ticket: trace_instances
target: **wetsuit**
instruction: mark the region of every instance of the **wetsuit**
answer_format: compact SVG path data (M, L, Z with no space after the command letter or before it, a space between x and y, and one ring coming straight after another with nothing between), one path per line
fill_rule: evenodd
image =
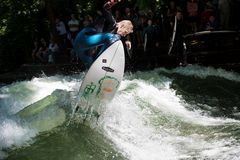
M105 8L103 10L103 19L100 19L96 21L93 25L94 26L84 28L81 32L78 33L75 40L73 45L74 51L84 64L87 69L89 68L94 61L94 59L92 55L90 55L89 51L94 48L96 47L100 47L100 49L96 57L97 57L109 46L116 41L121 39L121 35L116 34L117 27L116 29L116 22L111 13Z

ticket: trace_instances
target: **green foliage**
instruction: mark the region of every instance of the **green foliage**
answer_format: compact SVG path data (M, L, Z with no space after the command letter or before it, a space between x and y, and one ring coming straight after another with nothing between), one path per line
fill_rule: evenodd
M0 6L0 10L1 14L0 19L1 24L0 33L0 71L4 71L6 68L6 66L11 68L16 66L24 62L31 52L31 41L33 33L37 26L36 21L40 10L39 1L35 1L27 0L3 0Z
M91 0L32 0L2 0L0 4L0 73L4 71L18 66L24 63L31 61L31 51L33 46L33 41L36 37L41 38L41 37L48 38L49 32L53 32L49 26L50 24L54 25L54 18L58 16L68 18L71 13L84 13L94 11L94 8L102 2Z

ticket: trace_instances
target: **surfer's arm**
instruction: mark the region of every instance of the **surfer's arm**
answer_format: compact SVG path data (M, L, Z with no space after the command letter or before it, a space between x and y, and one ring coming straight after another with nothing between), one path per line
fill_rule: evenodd
M106 21L105 20L104 28L103 32L111 32L113 33L116 28L117 24L115 19L110 11L111 7L115 5L116 4L122 0L109 0L108 2L103 5L103 14Z
M110 10L111 8L112 7L116 4L122 0L109 0L108 2L104 4L103 8L107 10Z

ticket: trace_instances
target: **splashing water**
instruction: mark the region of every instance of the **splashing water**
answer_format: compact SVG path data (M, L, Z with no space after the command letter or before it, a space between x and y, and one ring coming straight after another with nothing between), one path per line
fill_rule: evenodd
M51 156L55 156L54 151L56 147L60 147L60 150L58 159L63 159L64 155L70 154L69 147L72 148L74 154L69 159L74 159L83 157L87 157L91 154L96 157L101 155L102 159L129 159L133 160L190 159L239 159L240 122L237 114L240 110L240 105L236 102L240 100L240 91L239 87L240 75L236 73L230 72L220 69L216 69L197 66L189 66L191 67L178 68L170 70L163 68L156 69L148 72L137 72L126 76L122 82L120 88L112 102L108 103L104 108L94 128L86 133L83 131L88 129L81 130L77 129L82 124L73 124L76 126L65 126L54 132L57 134L66 134L60 146L50 146L46 149ZM72 93L76 95L82 80L74 76L63 77L63 76L48 77L36 78L30 81L17 82L1 88L0 127L0 140L2 149L14 146L20 147L42 134L36 129L30 128L20 123L11 116L30 104L40 101L57 89L65 90L66 93ZM16 155L15 158L25 152L29 153L33 146L40 147L42 143L51 144L60 140L50 138L43 138L29 144L29 149L24 149L19 152L0 152L1 157L5 157L9 154L11 160L11 155ZM107 139L108 149L103 147L107 145L99 139L105 138L88 137L93 134L102 135ZM83 153L79 149L79 145L84 142L85 145ZM227 85L216 95L216 87L220 91L220 85ZM69 107L71 107L70 103L74 101L74 97L64 100L69 102ZM79 143L71 143L71 147L67 142L72 139ZM33 159L38 159L35 152L31 151ZM56 112L59 106L58 102L52 112ZM223 98L222 94L228 94L230 98ZM113 150L124 156L116 156ZM97 153L94 146L96 146L101 153ZM221 109L225 106L228 110ZM216 112L216 109L219 114L212 114ZM75 139L76 134L79 139Z

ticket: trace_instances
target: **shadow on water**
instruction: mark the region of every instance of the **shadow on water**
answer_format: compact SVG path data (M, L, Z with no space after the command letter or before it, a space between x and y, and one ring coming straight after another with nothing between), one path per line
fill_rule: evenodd
M7 160L25 160L29 159L40 160L54 159L61 160L74 160L76 159L81 160L92 159L97 160L95 159L102 160L110 160L115 159L120 160L124 159L122 155L115 150L110 140L109 140L103 135L97 131L87 126L81 124L77 125L72 124L69 126L65 126L59 127L50 132L41 134L34 139L31 145L23 147L10 151Z
M214 76L209 76L203 79L191 76L187 76L176 74L171 75L174 79L172 83L171 87L177 91L176 94L181 96L187 103L191 104L195 104L195 107L200 107L194 109L199 109L211 112L211 116L218 117L226 117L231 118L240 119L240 82L225 79L220 77Z

